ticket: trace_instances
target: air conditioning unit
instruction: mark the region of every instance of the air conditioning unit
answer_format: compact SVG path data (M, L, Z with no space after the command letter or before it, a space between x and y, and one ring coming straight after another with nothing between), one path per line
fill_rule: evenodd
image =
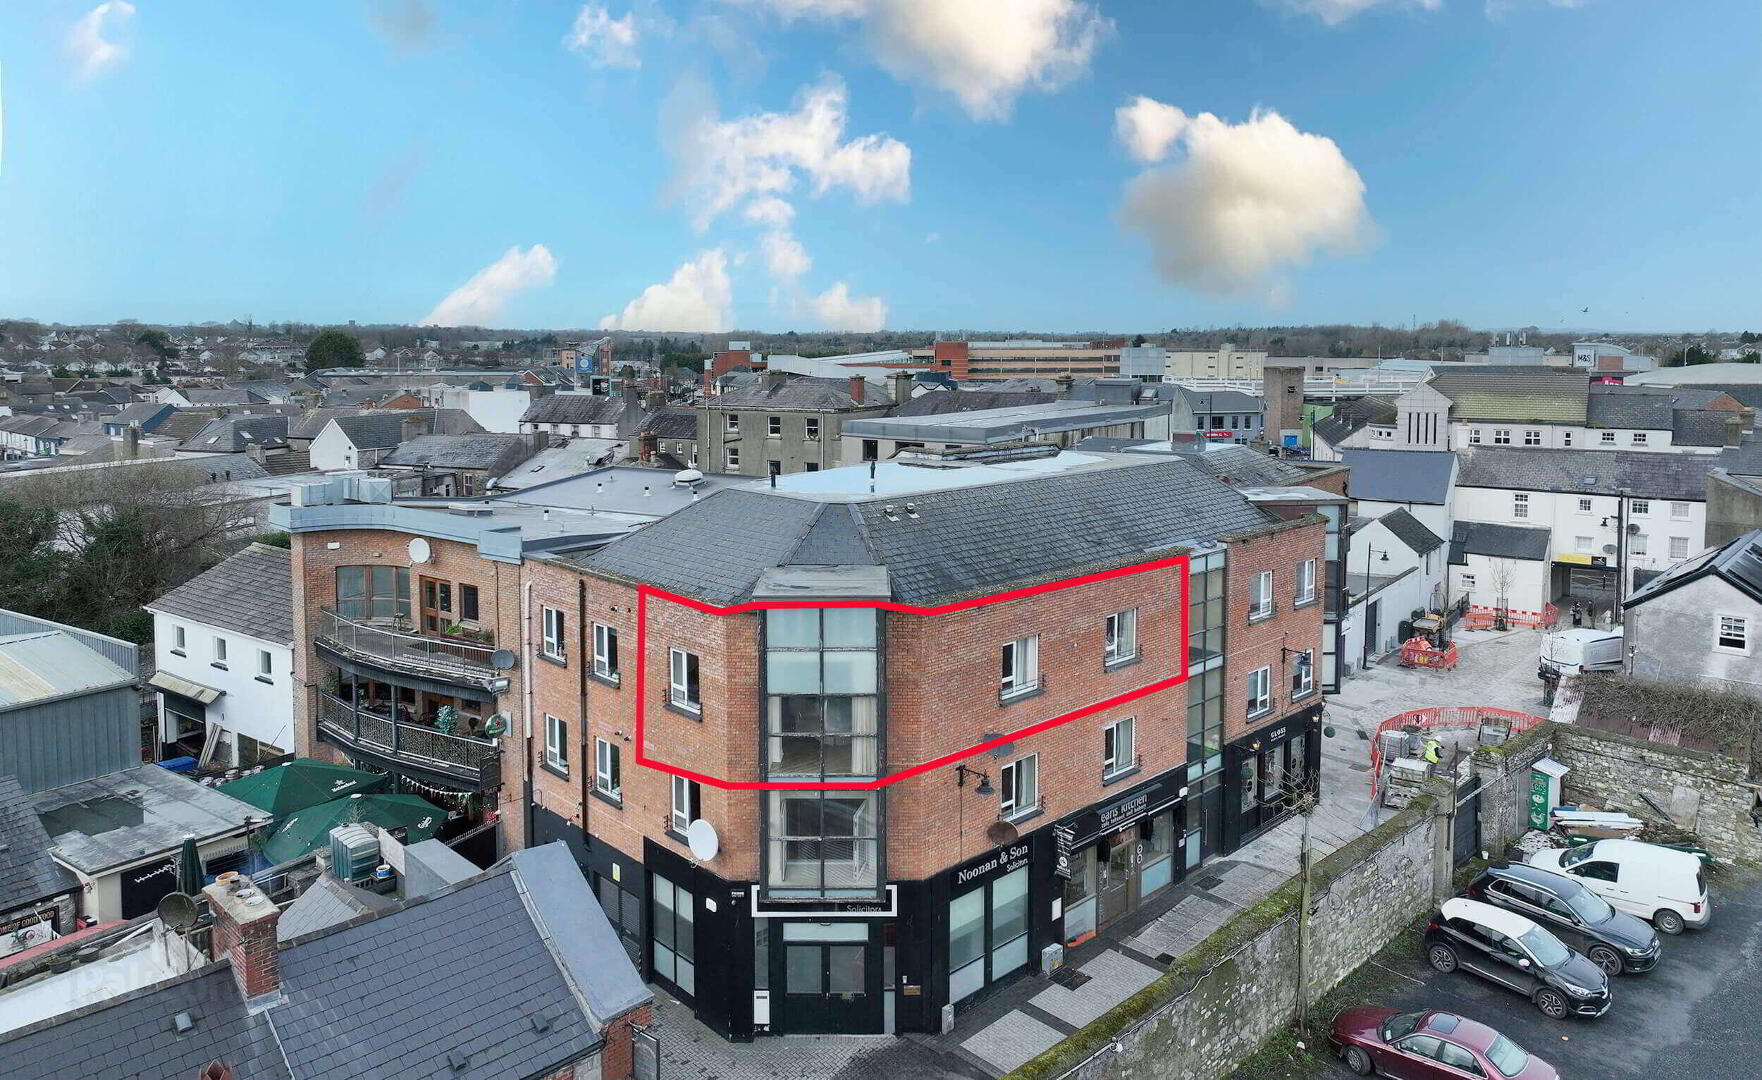
M331 864L333 873L341 880L352 883L370 878L381 861L380 845L377 836L359 824L349 824L332 829L330 835Z

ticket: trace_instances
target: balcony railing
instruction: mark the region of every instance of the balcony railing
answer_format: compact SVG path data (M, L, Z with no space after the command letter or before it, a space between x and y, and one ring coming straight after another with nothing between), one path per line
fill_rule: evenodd
M321 611L316 636L322 642L340 651L379 665L443 678L460 679L484 685L501 675L491 663L496 650L490 645L415 634L380 621L351 619L325 608Z
M363 751L416 766L478 786L494 787L499 780L499 748L496 741L443 732L433 727L402 721L358 707L329 693L317 693L317 720L321 735L346 749Z

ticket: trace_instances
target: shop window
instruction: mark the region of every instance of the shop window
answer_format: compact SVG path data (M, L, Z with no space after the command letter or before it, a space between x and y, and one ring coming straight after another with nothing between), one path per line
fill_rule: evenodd
M410 582L408 568L381 566L345 566L336 569L337 614L350 619L408 619L410 615Z
M653 946L652 970L654 974L668 981L688 996L695 995L695 949L694 898L688 891L657 874L651 874L653 897L651 934Z
M818 896L837 895L874 895L881 888L876 793L816 790L771 792L768 805L767 888L772 895Z
M670 650L670 677L669 700L674 706L693 713L701 713L702 707L699 674L699 658L694 654L675 648Z
M1089 845L1072 856L1072 877L1063 883L1063 939L1068 946L1078 944L1093 934L1097 925L1096 898L1097 864L1095 845Z
M957 1003L992 982L1026 966L1028 958L1028 874L1025 866L950 901L949 1000Z
M1140 873L1140 895L1141 901L1173 882L1174 854L1177 842L1173 811L1167 811L1146 819L1142 827L1145 845L1144 861Z
M603 624L595 624L593 628L593 673L606 681L619 682L618 642L617 629Z
M1005 765L1001 768L999 788L1000 816L1006 819L1024 816L1038 809L1038 754L1032 754Z
M1135 747L1135 719L1129 717L1107 725L1103 730L1103 779L1111 778L1136 769L1137 763Z
M1136 636L1137 612L1135 608L1107 615L1104 627L1104 664L1111 666L1127 662L1137 657Z
M1007 699L1034 691L1039 688L1038 635L1026 637L1007 643L1002 647L1001 662L1000 696Z

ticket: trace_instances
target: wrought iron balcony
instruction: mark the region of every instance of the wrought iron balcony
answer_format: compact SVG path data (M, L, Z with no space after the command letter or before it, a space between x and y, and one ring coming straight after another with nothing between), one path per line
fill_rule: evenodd
M320 612L315 637L318 642L349 658L381 668L467 684L490 690L500 689L495 684L507 676L494 665L497 652L492 645L413 633L381 620L350 619L326 608ZM511 660L511 654L503 653L504 662Z
M413 770L435 778L453 780L481 790L500 786L500 750L497 741L444 732L430 726L397 720L320 691L317 695L315 715L320 737L346 751L377 759L390 766Z

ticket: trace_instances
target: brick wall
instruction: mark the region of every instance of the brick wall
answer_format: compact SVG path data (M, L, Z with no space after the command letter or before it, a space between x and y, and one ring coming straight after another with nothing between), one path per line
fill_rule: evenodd
M1318 517L1308 516L1253 534L1230 538L1226 575L1227 605L1225 647L1225 740L1233 740L1252 730L1271 725L1319 701L1321 658L1325 523ZM1271 708L1266 714L1248 716L1249 673L1261 667L1271 668ZM1290 683L1296 659L1283 650L1312 650L1312 681L1316 690L1294 702ZM1273 615L1250 622L1256 574L1267 569L1273 572ZM1300 606L1296 602L1298 565L1306 560L1315 560L1314 599Z

